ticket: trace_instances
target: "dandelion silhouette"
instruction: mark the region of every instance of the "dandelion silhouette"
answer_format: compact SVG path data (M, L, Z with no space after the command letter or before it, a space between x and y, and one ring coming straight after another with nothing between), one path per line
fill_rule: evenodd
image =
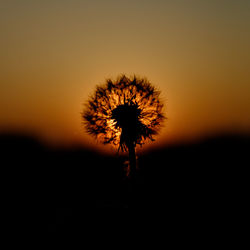
M160 92L153 87L146 78L142 78L135 76L130 78L123 75L121 75L114 81L108 78L104 84L96 87L94 95L90 97L86 105L86 108L82 114L83 122L88 133L94 136L100 141L105 144L111 144L118 148L118 150L129 152L130 172L131 177L135 175L136 167L136 158L135 151L136 145L142 145L148 140L154 141L153 136L156 135L164 118L163 111L162 113L163 104L159 98Z

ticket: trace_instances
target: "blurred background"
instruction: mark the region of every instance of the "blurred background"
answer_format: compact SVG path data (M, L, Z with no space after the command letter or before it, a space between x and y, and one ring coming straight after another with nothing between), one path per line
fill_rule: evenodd
M242 0L235 1L227 0L192 0L188 1L138 0L87 0L13 1L1 0L0 5L0 49L1 53L0 68L0 138L3 169L8 172L6 193L11 192L13 213L20 219L25 215L34 228L52 232L63 231L77 219L83 219L81 211L88 208L127 208L136 203L136 207L157 209L167 202L170 214L186 211L201 214L210 211L217 213L216 207L237 196L236 187L239 183L238 174L249 164L250 104L250 49L250 2ZM113 78L122 73L129 75L137 74L145 77L160 90L167 118L159 136L141 151L138 160L138 184L135 192L130 190L124 172L125 155L119 156L114 149L97 143L87 135L81 123L81 113L84 103L97 85L104 82L106 78Z
M102 1L94 0L74 1L6 1L2 0L0 11L1 51L0 80L1 84L0 99L0 131L9 130L31 133L52 144L64 144L81 143L94 148L99 147L85 133L81 125L81 117L82 105L97 84L104 82L107 77L115 78L119 74L124 73L128 75L135 74L146 77L162 91L162 97L165 102L167 119L166 125L153 147L167 143L174 143L186 140L190 141L198 137L213 133L230 132L249 133L250 129L250 94L249 74L250 52L249 48L250 38L250 19L249 15L250 3L244 0L234 1L206 1L200 0L182 1L140 0L116 1L112 0ZM104 150L108 148L99 146Z

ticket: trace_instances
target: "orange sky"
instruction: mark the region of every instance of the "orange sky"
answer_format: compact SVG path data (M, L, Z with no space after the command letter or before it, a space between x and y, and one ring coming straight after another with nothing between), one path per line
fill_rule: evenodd
M245 0L197 1L144 1L140 0L118 1L111 0L103 1L93 0L85 1L63 0L39 1L2 1L0 11L1 52L0 71L0 131L17 130L36 134L47 141L57 144L69 144L77 141L95 147L95 142L87 136L81 124L82 104L94 89L95 85L101 83L108 77L115 77L121 73L145 76L162 91L162 96L166 104L166 115L168 119L164 128L154 144L171 143L192 139L210 133L229 131L250 132L250 85L249 78L250 52L249 48L250 40L250 2Z

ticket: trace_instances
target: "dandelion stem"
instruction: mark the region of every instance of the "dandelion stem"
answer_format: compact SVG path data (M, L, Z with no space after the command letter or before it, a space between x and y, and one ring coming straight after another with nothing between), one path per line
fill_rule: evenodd
M136 170L136 161L135 146L133 143L130 143L126 146L128 146L129 156L130 168L130 172L129 174L131 179L134 179L135 178Z

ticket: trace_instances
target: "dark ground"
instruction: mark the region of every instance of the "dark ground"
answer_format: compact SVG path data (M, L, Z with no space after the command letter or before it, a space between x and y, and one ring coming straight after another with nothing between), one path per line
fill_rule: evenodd
M212 137L190 145L168 147L149 152L144 155L139 156L138 163L139 168L136 183L132 188L126 178L123 168L124 158L105 156L82 148L66 149L53 149L46 147L34 138L22 135L12 135L2 134L0 138L2 193L1 203L4 208L3 218L8 221L7 226L11 230L26 232L48 233L52 235L59 233L75 233L85 229L89 231L97 229L101 230L105 229L105 223L110 223L111 219L118 224L126 223L132 213L136 216L140 215L140 219L145 221L158 220L177 225L184 220L212 220L220 218L224 218L230 222L234 211L240 212L249 196L247 171L250 165L250 136L231 135Z

